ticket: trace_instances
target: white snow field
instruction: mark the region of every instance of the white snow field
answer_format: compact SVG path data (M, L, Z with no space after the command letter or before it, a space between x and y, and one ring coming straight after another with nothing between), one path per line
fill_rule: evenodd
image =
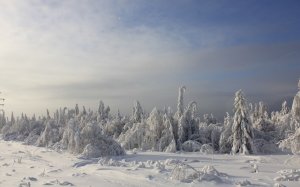
M115 187L126 186L281 186L298 187L300 184L300 169L300 157L292 155L239 155L217 154L185 153L141 152L127 152L127 156L120 156L107 158L81 159L67 152L58 152L42 147L24 145L20 142L0 140L0 182L0 186L80 186L84 187L109 186Z

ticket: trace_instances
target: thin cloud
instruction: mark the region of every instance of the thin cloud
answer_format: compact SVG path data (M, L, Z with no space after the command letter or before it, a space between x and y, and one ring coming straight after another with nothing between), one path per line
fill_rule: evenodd
M12 1L0 1L0 24L1 30L0 41L0 65L3 70L0 75L2 81L1 88L7 99L6 109L10 111L14 110L32 113L42 111L47 107L54 109L59 106L64 105L72 106L76 102L88 103L95 106L99 99L103 99L116 108L120 107L124 110L130 110L134 99L139 99L148 111L156 105L160 107L167 105L175 106L178 86L184 84L188 86L187 100L197 100L200 104L200 109L204 114L206 110L218 113L222 116L225 111L231 109L228 103L232 98L231 93L240 88L246 88L250 93L257 92L273 94L274 91L288 96L293 93L299 74L299 38L291 42L290 38L273 41L272 37L282 34L283 29L276 29L276 21L255 23L251 17L245 17L249 24L231 16L239 9L232 9L227 13L222 12L216 17L225 16L223 19L214 17L216 11L221 10L222 6L217 3L201 3L200 8L190 8L193 2L174 2L174 7L160 1L149 2L131 1L55 1L47 2L36 0L22 2ZM266 36L272 42L260 40ZM290 20L285 26L289 27L294 21ZM280 96L273 99L281 100ZM223 106L217 105L225 102ZM242 8L246 6L242 3Z

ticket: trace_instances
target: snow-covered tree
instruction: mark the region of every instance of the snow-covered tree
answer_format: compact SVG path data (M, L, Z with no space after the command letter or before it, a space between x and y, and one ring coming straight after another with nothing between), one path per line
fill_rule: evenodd
M49 110L47 108L46 113L47 117L46 117L48 120L51 119ZM23 112L22 115L23 117Z
M290 134L289 137L279 142L279 148L284 149L290 150L293 154L295 154L299 155L300 153L300 128L298 128L294 134Z
M139 101L136 101L134 105L132 117L132 120L136 123L141 122L144 116L142 107L141 106Z
M282 104L282 108L280 112L281 115L285 115L288 114L289 110L288 106L287 105L287 101L284 101Z
M300 118L300 81L299 79L298 86L299 90L295 97L294 98L291 111L292 111L293 116L296 118Z
M199 120L196 116L197 110L197 103L193 101L191 102L190 102L188 106L184 111L183 115L179 118L178 125L178 139L177 144L178 142L178 148L181 149L181 145L186 141L190 140L194 134L199 134L199 130L198 123L199 125Z
M102 116L104 115L105 111L104 112L105 108L103 101L102 100L99 102L98 113L101 117Z
M271 120L268 119L263 117L259 117L261 118L259 119L256 121L255 121L253 125L255 128L256 129L260 131L267 132L274 131L275 129L275 127Z
M158 151L169 152L175 152L176 150L176 143L175 138L173 132L173 127L171 123L170 117L166 114L163 117L163 129L161 135L161 137L158 143Z
M2 109L0 109L0 128L1 130L3 126L4 127L6 124L6 120L5 111Z
M220 134L219 148L219 152L222 153L230 153L232 146L233 139L232 132L232 123L233 125L232 119L228 112L227 112L225 117L224 118L224 124L221 135Z
M233 140L232 153L234 154L238 153L245 154L252 154L254 149L253 148L253 141L252 143L253 135L253 131L251 122L249 118L248 109L248 105L243 93L241 89L235 93L234 106L234 108L235 114L234 114L232 130L233 136Z
M186 90L186 87L185 86L182 86L179 88L179 92L177 106L177 111L175 115L175 117L178 121L183 114L184 112L184 97L183 95Z
M110 107L108 106L105 108L104 102L101 100L99 103L98 111L97 120L98 122L105 123L109 120L110 114L109 116L110 111Z
M78 104L76 104L75 109L75 116L78 116L79 114L79 108Z
M265 103L261 101L259 103L259 117L266 117L267 116L266 111L267 113L267 107Z
M46 146L46 147L54 145L55 143L60 141L60 136L58 123L57 125L54 120L47 120L46 125L46 126L43 132L37 141L36 145L39 146Z
M83 106L82 116L83 115L87 115L87 112L85 106Z
M293 102L291 112L285 115L277 117L277 130L280 138L280 142L279 147L283 149L287 149L292 151L295 154L300 154L300 79L298 85L299 90L295 96Z
M13 111L11 114L11 124L14 124L16 120L15 119Z
M203 117L204 122L208 125L212 124L216 124L217 122L217 121L213 114L204 114Z
M127 129L123 131L118 138L118 141L124 149L132 149L136 148L143 149L145 148L144 143L146 132L148 131L148 127L146 123L144 121L140 123L129 123L125 124L124 129ZM149 147L146 148L149 149Z

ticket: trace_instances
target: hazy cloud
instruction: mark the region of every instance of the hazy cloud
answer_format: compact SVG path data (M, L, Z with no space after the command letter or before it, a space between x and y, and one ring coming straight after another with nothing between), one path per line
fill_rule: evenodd
M190 1L161 2L135 1L44 1L34 0L21 2L12 0L0 2L0 41L1 89L7 100L5 110L30 113L40 113L47 107L53 110L60 106L72 106L78 103L96 107L100 98L111 105L114 111L118 108L128 112L134 99L139 99L148 111L155 106L161 107L169 105L175 108L178 87L184 83L187 87L187 100L196 100L200 105L201 112L213 112L220 116L227 110L231 110L233 92L242 87L251 100L267 100L275 103L284 98L290 98L297 91L296 86L300 68L299 62L300 38L293 32L298 26L293 16L294 8L282 13L289 21L278 17L269 10L266 19L261 19L264 9L251 3L238 3L236 8L224 9L230 5L226 3ZM243 11L249 9L257 13L252 17L253 12ZM237 18L239 14L244 20ZM274 11L279 7L273 7Z

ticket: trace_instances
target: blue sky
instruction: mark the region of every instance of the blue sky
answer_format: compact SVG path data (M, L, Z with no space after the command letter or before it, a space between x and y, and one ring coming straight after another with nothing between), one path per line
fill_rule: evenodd
M178 86L187 85L186 104L192 100L198 101L200 113L213 113L220 118L228 111L232 111L233 96L235 91L242 88L251 102L265 101L271 109L277 109L285 98L291 106L291 100L297 91L297 83L300 76L300 1L255 0L243 1L238 0L218 1L210 0L154 1L130 0L64 1L59 0L49 1L36 0L22 1L14 0L10 1L0 1L0 64L3 71L0 75L2 95L7 98L5 108L7 112L43 114L47 107L53 112L56 108L64 106L73 107L76 103L95 109L100 98L115 111L119 108L125 113L130 113L134 99L138 99L148 112L154 107L172 106L175 111Z

